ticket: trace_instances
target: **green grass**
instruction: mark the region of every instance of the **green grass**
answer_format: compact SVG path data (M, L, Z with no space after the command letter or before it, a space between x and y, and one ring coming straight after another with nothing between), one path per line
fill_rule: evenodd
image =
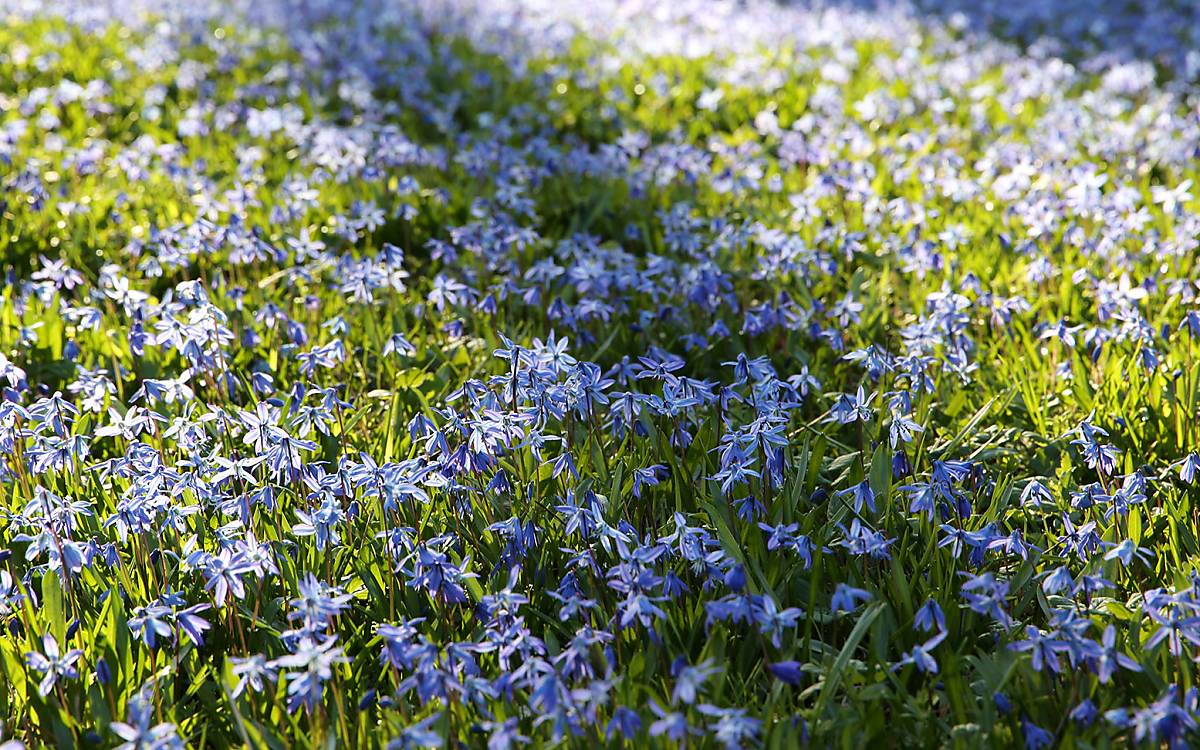
M1194 492L1172 467L1197 445L1198 364L1182 318L1193 303L1168 285L1195 276L1190 224L1152 203L1152 188L1198 178L1195 162L1153 161L1151 143L1182 137L1183 103L1146 93L1110 120L1132 131L1134 145L1105 155L1095 124L1053 164L1041 164L1018 200L997 196L991 164L1002 149L1050 160L1046 129L1061 125L1064 101L1087 111L1100 79L1078 73L1063 90L1007 106L990 94L1012 86L1018 63L977 66L967 86L934 85L887 71L903 53L885 40L856 43L847 81L834 87L820 73L832 49L761 51L781 79L773 91L729 83L730 58L627 58L597 39L532 58L525 71L426 28L396 34L393 71L361 102L333 68L311 67L277 35L229 27L195 40L164 36L174 57L157 66L137 61L147 29L85 31L51 19L0 25L0 128L12 135L1 155L0 258L8 274L0 301L0 353L25 371L30 391L13 399L26 407L58 390L84 409L66 429L89 447L72 468L37 471L28 459L49 429L17 411L0 412L4 462L0 531L13 588L0 603L4 733L31 746L112 747L131 698L148 694L154 723L172 723L190 747L380 747L426 716L447 746L486 746L482 722L514 719L535 744L624 746L606 727L616 705L638 710L644 726L625 746L657 747L650 704L672 705L674 659L719 665L700 702L750 711L763 747L1019 746L1025 717L1065 747L1128 746L1130 734L1104 720L1085 728L1065 717L1086 696L1102 710L1145 707L1172 685L1195 686L1194 660L1142 647L1157 628L1141 606L1149 589L1187 590L1200 550ZM446 427L450 451L466 443L482 412L454 394L467 384L497 394L492 410L530 415L492 465L426 487L430 501L385 504L371 483L328 495L344 513L339 543L322 548L293 527L322 503L315 486L254 466L254 479L275 492L236 528L230 508L179 481L212 456L245 457L255 451L210 414L256 409L252 372L268 372L281 399L295 382L340 389L330 428L303 457L332 471L358 461L448 463L408 430L418 414ZM606 697L562 737L523 684L514 697L423 701L400 670L381 665L378 625L416 618L446 666L449 644L488 642L490 628L475 606L508 585L507 540L492 525L514 517L540 530L514 581L525 626L553 660L585 624L613 637L586 652ZM609 430L601 413L553 415L503 389L502 334L526 347L556 330L573 355L605 370L659 347L684 357L681 375L737 388L746 402L693 404L674 414L642 411L639 434ZM826 420L839 394L910 390L917 433L906 456L920 478L938 461L970 460L979 473L962 486L974 514L938 520L975 533L991 524L1041 548L1027 559L995 552L975 564L939 545L938 525L915 513L891 468L885 395L876 396L871 423L844 426ZM145 378L175 378L192 364L178 347L148 345L137 355L127 342L141 305L147 331L169 311L207 337L220 325L232 334L189 379L195 398L155 406L167 420L138 439L170 472L147 529L125 535L110 521L145 478L91 470L128 454L131 440L95 432L127 409ZM719 572L666 555L646 567L677 572L691 592L666 602L653 630L613 627L622 596L605 582L621 551L570 531L557 507L568 496L602 495L604 520L650 547L683 520L707 530ZM312 710L288 710L285 679L234 698L233 657L284 657L291 602L309 572L351 597L328 629L344 652ZM721 436L752 423L759 396L732 381L737 355L768 358L783 380L807 367L821 387L784 415L783 483L754 478L726 493L719 484ZM1065 607L1117 632L1117 645L1143 667L1103 685L1081 664L1052 675L1006 647ZM1070 506L1071 493L1092 482L1118 487L1086 466L1069 433L1085 419L1110 431L1120 476L1145 468L1149 498L1123 514ZM447 533L449 559L469 573L466 604L450 604L406 582L379 534L405 527L417 541ZM251 533L272 552L278 574L246 577L246 596L218 606L187 556ZM1106 216L1064 208L1067 165L1088 165L1147 202L1147 227L1133 233ZM752 623L709 622L705 605L729 592L720 574L734 564L745 570L745 591L806 612L776 645ZM127 621L170 588L189 605L209 604L204 642L148 649ZM116 559L65 572L23 535L66 528L38 517L45 493L78 504L69 539L111 548ZM1148 565L1061 557L1064 514L1114 544L1129 539L1155 553ZM912 630L916 611L931 598L944 608L949 636L936 650L938 676L892 666L925 637ZM842 354L870 346L931 356L929 389L894 370L874 379ZM967 571L1008 581L1012 632L964 606L960 591ZM46 634L81 653L78 676L39 696L40 675L24 663ZM403 250L406 276L360 297L341 284L392 244ZM1114 584L1086 601L1045 594L1041 576L1061 563ZM893 540L889 560L852 554L836 544L856 516ZM864 306L838 352L812 330L848 292ZM768 546L758 523L796 523L814 545L812 566ZM66 81L103 86L98 108L73 100L22 111L18 103ZM1039 336L1058 320L1117 333L1098 353ZM553 592L572 568L597 609L577 622L561 618ZM941 294L963 294L953 333L912 344ZM528 275L549 259L566 275L592 261L630 269L602 290L577 277ZM903 57L925 76L949 68L956 49L933 36ZM754 124L764 110L786 125L816 115L802 141L816 160L788 157L795 144ZM297 125L262 137L248 133L249 109L293 108ZM1022 202L1040 199L1059 213L1026 253ZM480 291L479 299L438 309L429 296L443 273ZM83 274L76 289L29 282L46 256ZM102 372L112 385L91 410L72 388L84 370ZM830 611L838 583L868 590L872 599L852 614ZM665 143L693 149L694 174L655 167ZM339 340L345 356L306 375L299 354ZM1125 303L1123 328L1096 294L1156 284ZM255 315L270 304L306 330L303 344ZM759 305L785 311L783 324L749 333L743 321ZM855 512L840 491L867 480L878 510ZM1018 497L1035 477L1053 493L1052 508L1023 507ZM711 717L675 702L701 733L697 746L717 746ZM870 96L903 103L895 116L867 116L853 105ZM1029 303L1006 324L992 319L992 302L1019 295ZM479 676L492 681L511 669L492 651L478 652ZM627 132L645 133L652 148L619 158L614 143ZM795 660L805 676L795 687L773 678L766 666ZM943 261L919 273L906 258L928 240ZM385 212L377 226L344 229L365 201ZM318 258L300 258L288 242L305 234L326 244ZM634 469L666 466L663 483L635 491ZM761 519L740 518L734 503L751 493L765 505ZM525 239L495 240L500 215L531 231ZM198 111L211 132L181 137L178 127ZM719 317L731 332L684 349ZM393 332L415 345L412 355L383 354ZM683 250L668 215L694 216ZM951 176L977 189L959 201L942 191ZM717 87L724 93L715 112L696 107L698 96ZM541 461L525 441L537 432L554 436ZM720 280L709 298L689 296L705 273ZM79 170L77 156L94 145L101 155L94 170ZM115 277L149 296L126 306ZM1039 256L1057 271L1044 281L1028 278ZM311 201L289 200L287 184L308 182ZM203 83L184 87L185 61L206 72ZM662 395L652 379L612 387ZM411 161L387 156L388 142L422 155ZM569 453L576 472L555 473L551 460ZM237 244L258 241L263 252L241 261ZM456 245L458 258L438 257L429 241ZM166 307L199 288L208 301ZM810 216L795 214L798 195L812 196ZM925 207L921 223L903 217L904 205ZM611 304L609 315L561 314ZM598 560L592 573L576 559L586 549ZM953 373L956 343L971 365ZM729 191L723 172L751 178ZM488 486L501 468L512 489ZM1144 366L1143 347L1157 351L1157 367ZM178 428L199 430L193 446Z

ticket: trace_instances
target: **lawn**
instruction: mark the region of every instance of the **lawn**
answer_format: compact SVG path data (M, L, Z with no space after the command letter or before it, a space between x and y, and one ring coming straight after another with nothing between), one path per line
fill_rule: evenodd
M133 0L0 3L0 748L534 748L1189 747L1200 741L1200 266L1200 11L1187 2L799 3L621 0Z

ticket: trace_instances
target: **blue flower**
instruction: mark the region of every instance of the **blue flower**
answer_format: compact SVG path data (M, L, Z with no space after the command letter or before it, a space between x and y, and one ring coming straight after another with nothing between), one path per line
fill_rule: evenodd
M832 597L830 606L833 613L846 612L852 612L857 609L861 602L871 599L871 593L865 590L852 587L839 582Z
M64 653L60 652L59 644L52 634L47 633L42 638L43 649L41 653L34 651L25 653L25 660L28 667L43 675L38 687L39 694L44 697L49 694L60 679L77 679L79 674L75 665L82 656L84 651L74 648Z
M1051 745L1054 740L1054 735L1032 723L1028 718L1022 717L1022 730L1024 737L1025 747L1029 750L1041 750Z
M916 611L914 622L914 627L924 632L943 631L947 628L943 612L939 604L933 599L929 599Z
M789 685L794 686L799 685L803 678L803 671L802 666L799 662L793 661L783 661L781 662L774 662L767 665L768 671L777 679Z

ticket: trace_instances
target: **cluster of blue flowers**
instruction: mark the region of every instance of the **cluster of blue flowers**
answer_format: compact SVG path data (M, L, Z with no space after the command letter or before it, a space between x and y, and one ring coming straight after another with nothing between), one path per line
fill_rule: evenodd
M1200 518L1193 508L1200 457L1200 286L1197 282L1200 29L1190 3L960 3L821 4L519 0L0 3L0 265L0 659L5 745L146 748L253 746L517 747L531 745L774 747L900 744L1190 746L1200 720Z

